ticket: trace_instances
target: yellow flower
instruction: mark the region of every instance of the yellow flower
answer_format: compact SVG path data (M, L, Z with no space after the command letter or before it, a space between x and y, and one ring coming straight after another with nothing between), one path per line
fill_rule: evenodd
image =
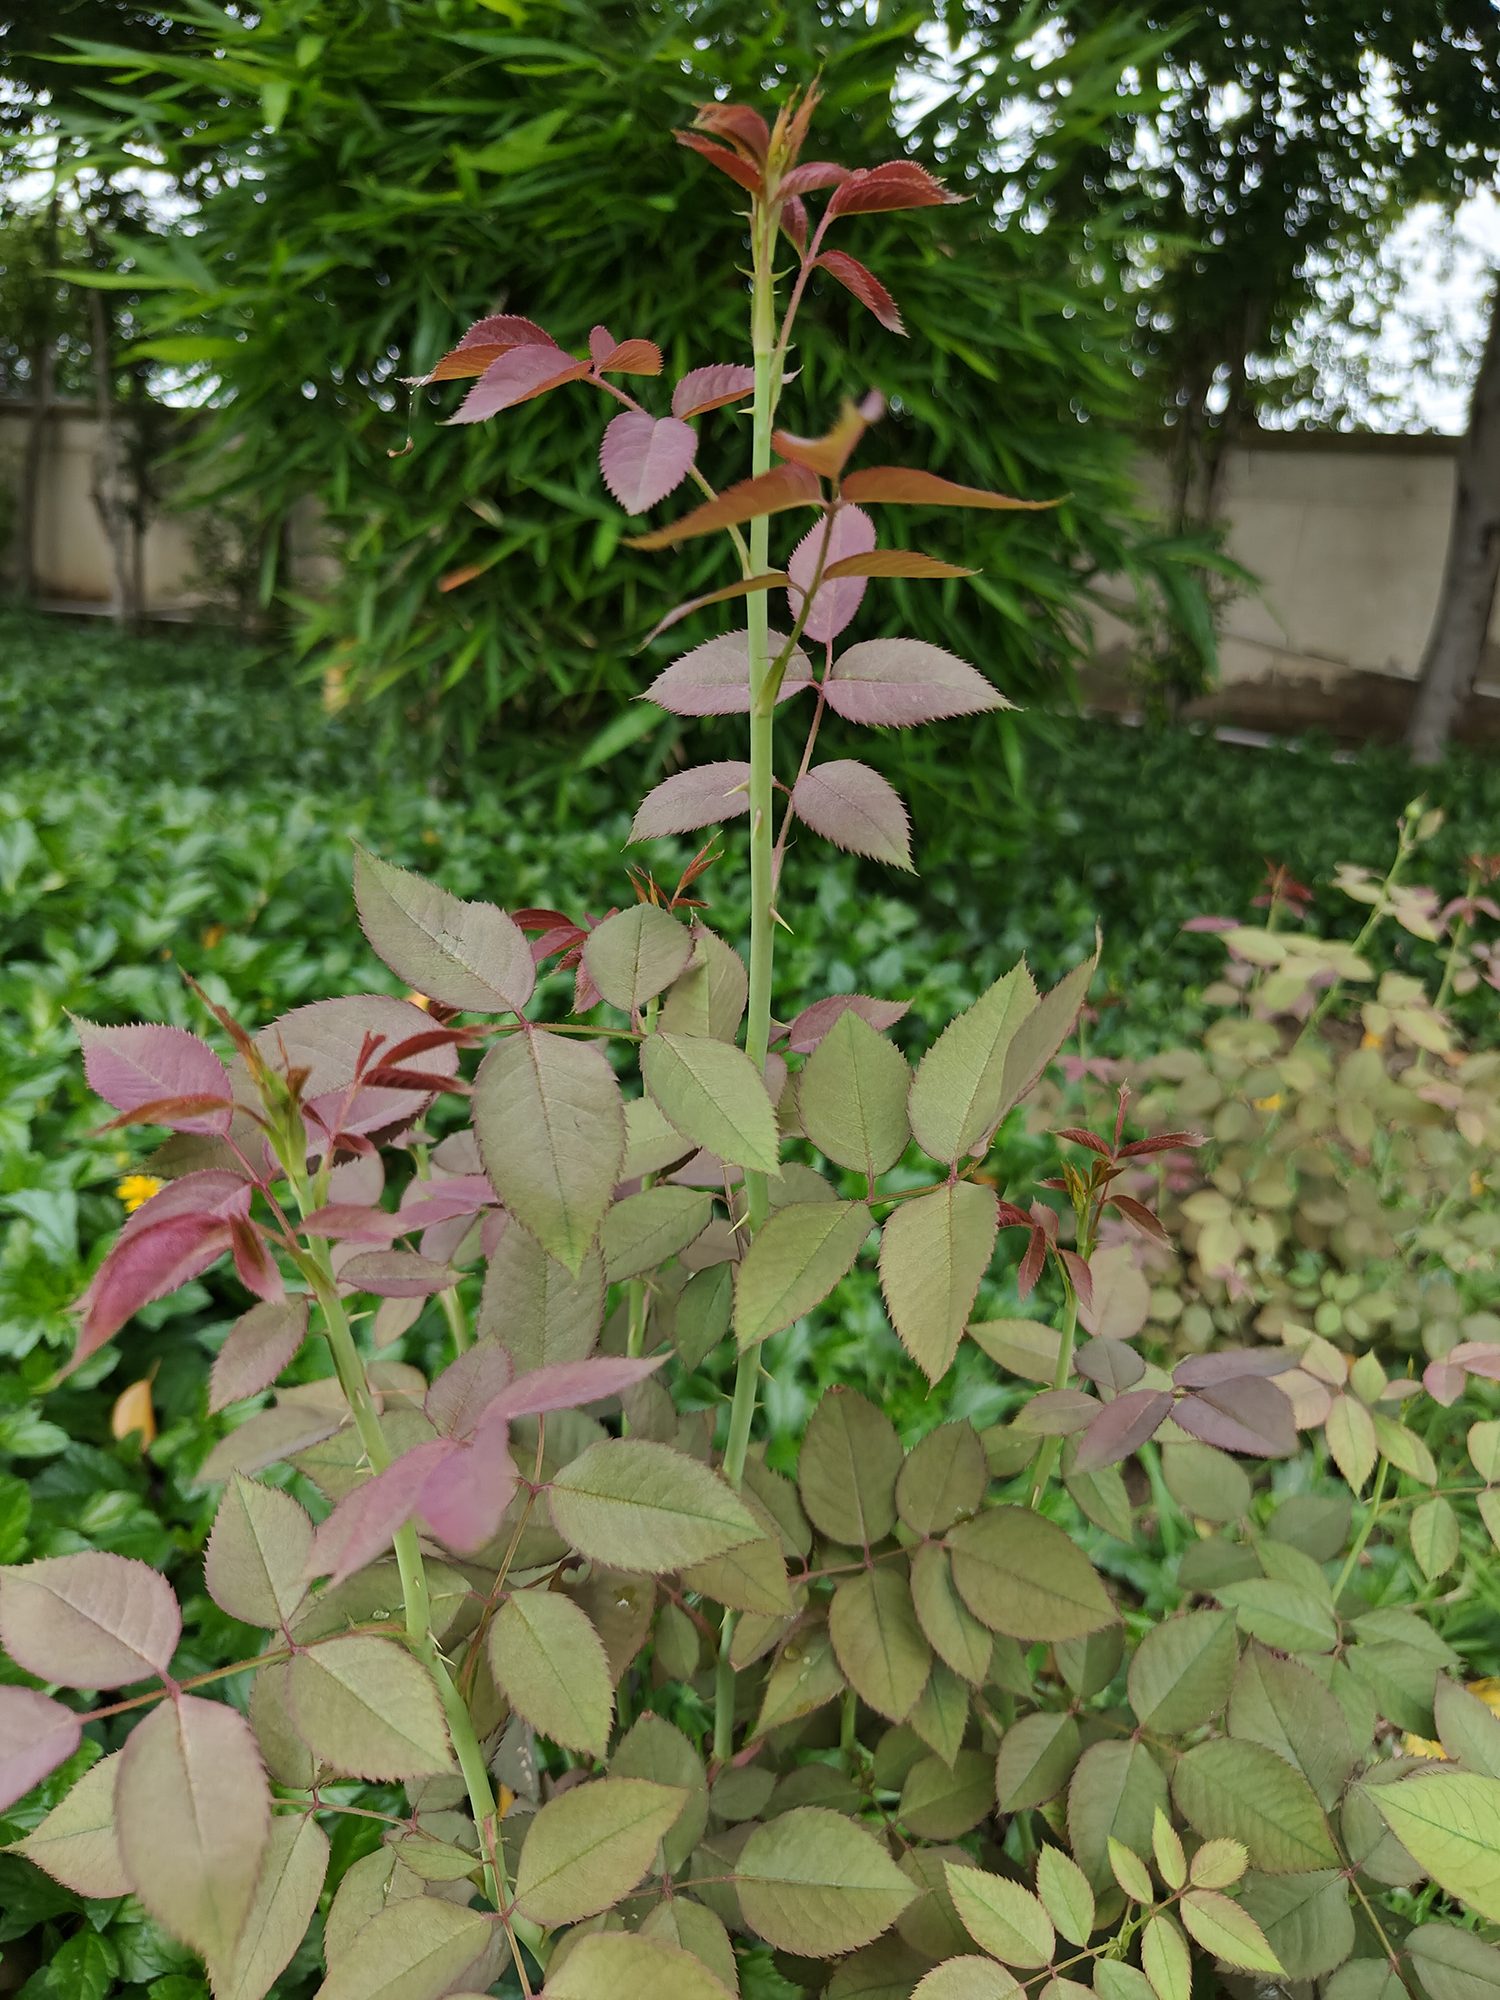
M1471 1171L1469 1189L1471 1198L1477 1200L1481 1198L1485 1192L1486 1185L1483 1176L1478 1169Z
M1364 1048L1380 1048L1384 1046L1383 1037L1367 1029L1363 1035L1360 1046Z
M111 1432L116 1439L123 1439L136 1432L141 1434L142 1449L150 1444L158 1435L151 1395L151 1377L146 1377L132 1384L116 1399L111 1412Z
M116 1186L116 1195L124 1204L128 1215L132 1214L160 1191L164 1184L163 1180L144 1174L131 1174L124 1177Z
M1274 1113L1280 1109L1282 1102L1282 1097L1279 1092L1269 1096L1252 1100L1252 1105L1257 1111Z
M1469 1691L1500 1717L1500 1679L1491 1677L1466 1683ZM1405 1755L1447 1760L1447 1754L1440 1743L1421 1738L1413 1734L1407 1734L1402 1742Z

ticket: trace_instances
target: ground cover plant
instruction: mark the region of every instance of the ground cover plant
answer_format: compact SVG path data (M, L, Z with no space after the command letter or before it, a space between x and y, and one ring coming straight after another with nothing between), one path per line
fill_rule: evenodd
M331 1995L539 1990L579 2000L634 1991L1157 1995L1246 1979L1317 1980L1343 2000L1419 1986L1435 2000L1495 1985L1500 1722L1455 1677L1485 1661L1460 1607L1481 1585L1497 1475L1493 1344L1470 1326L1406 1397L1345 1323L1257 1344L1132 1347L1149 1317L1121 1228L1160 1249L1163 1227L1137 1175L1191 1176L1200 1138L1126 1095L1047 1139L1049 1204L1013 1181L996 1136L1069 1039L1096 966L1088 955L1042 995L1023 964L1002 971L911 1063L891 1038L903 1003L841 990L773 1012L775 931L801 914L785 855L792 822L898 867L909 860L904 812L885 778L853 758L813 758L825 707L855 725L993 708L999 697L973 668L917 640L835 647L868 577L932 574L932 558L880 546L861 504L1013 505L906 469L846 468L880 414L867 402L813 440L775 429L777 227L810 268L831 222L945 196L920 170L799 165L808 99L767 126L744 106L707 106L691 139L751 195L755 369L714 363L719 389L753 398L751 476L642 542L731 528L742 541L747 627L675 661L652 688L664 706L749 716L750 758L672 771L641 802L634 831L665 836L749 816L749 966L701 916L714 845L607 917L460 898L364 849L354 876L361 921L397 989L312 1002L252 1034L202 991L223 1054L178 1026L79 1024L91 1085L129 1126L169 1128L128 1222L85 1290L68 1379L86 1378L130 1319L162 1310L226 1260L254 1301L217 1352L209 1401L241 1416L183 1485L221 1484L189 1643L169 1582L122 1550L58 1548L0 1574L0 1633L16 1672L0 1692L6 1787L30 1821L17 1851L70 1891L80 1916L37 1991L119 1972L122 1898L203 1959L217 1992L263 1995L285 1971ZM1002 1353L1012 1421L980 1428L950 1403L910 1441L857 1389L830 1388L802 1430L751 1449L765 1353L865 1258L914 1370L941 1386L958 1356ZM586 361L505 319L480 325L446 370L479 377L469 408L652 364L649 343L597 333ZM1279 929L1226 931L1237 964L1274 963L1265 988L1225 981L1251 1056L1280 1016L1363 974L1349 945L1290 952ZM610 488L661 501L692 467L688 421L627 406L602 454ZM1407 984L1373 1000L1364 1031L1436 1050L1438 1017ZM1045 1300L1055 1321L973 1316L1002 1228L1017 1301ZM773 722L783 694L811 724L779 811ZM780 570L769 566L769 514L800 507L814 525ZM251 1628L234 1662L201 1669L198 1628ZM143 1377L115 1407L120 1427L144 1438L154 1385ZM1250 1283L1226 1237L1212 1254L1196 1241L1201 1278ZM1134 1547L1142 1480L1172 1565ZM1432 905L1350 878L1434 936ZM1389 1481L1414 1507L1410 1537L1386 1534ZM1453 1122L1465 1143L1488 1114L1462 1087ZM83 1711L58 1690L124 1690L156 1686ZM829 193L816 231L804 228L798 188ZM770 592L786 591L790 636L770 633ZM443 1331L406 1348L427 1298ZM1375 1135L1354 1116L1338 1127L1356 1153ZM1481 963L1458 938L1450 983ZM197 1692L242 1680L243 1706ZM1402 858L1431 825L1404 817ZM481 1261L473 1313L459 1273Z

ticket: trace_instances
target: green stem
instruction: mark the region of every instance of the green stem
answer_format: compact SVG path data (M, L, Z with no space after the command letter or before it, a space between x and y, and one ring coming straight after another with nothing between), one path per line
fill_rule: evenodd
M1066 1388L1071 1372L1077 1321L1077 1297L1069 1284L1057 1366L1054 1375L1053 1390ZM1039 1508L1061 1449L1061 1440L1057 1437L1045 1437L1040 1444L1034 1463L1028 1506L1034 1510Z
M731 1645L737 1623L737 1613L727 1608L723 1614L715 1679L715 1711L713 1749L714 1763L722 1768L732 1760L736 1681L735 1671L731 1659Z
M1382 1457L1379 1465L1366 1516L1337 1580L1332 1593L1335 1608L1350 1581L1380 1512L1380 1504L1390 1463Z
M464 1352L470 1344L470 1334L466 1315L457 1286L445 1288L438 1296L440 1305L454 1340L456 1354Z

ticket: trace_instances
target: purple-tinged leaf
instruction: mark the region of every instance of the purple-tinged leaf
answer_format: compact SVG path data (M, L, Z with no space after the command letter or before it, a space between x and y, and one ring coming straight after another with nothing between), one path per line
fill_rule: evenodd
M390 1545L397 1531L417 1512L428 1479L458 1446L445 1438L421 1442L399 1456L385 1470L357 1486L316 1529L303 1571L308 1578L327 1575L335 1586L380 1556Z
M1171 1246L1171 1237L1156 1215L1143 1204L1129 1197L1113 1194L1109 1198L1109 1202L1123 1218L1148 1239L1165 1246Z
M0 1570L0 1642L17 1666L47 1683L104 1690L167 1672L182 1629L176 1596L163 1576L143 1562L100 1551L87 1551Z
M911 1003L882 1000L859 994L837 994L813 1003L797 1015L788 1031L787 1049L790 1053L811 1054L844 1011L853 1010L872 1027L881 1032L896 1024L909 1011Z
M427 377L403 378L409 386L421 386L449 379L462 379L482 375L491 363L513 347L532 345L559 351L553 338L531 320L515 315L492 315L475 322L454 349L450 350Z
M472 1217L482 1210L496 1205L497 1197L486 1176L477 1172L441 1178L411 1180L404 1191L398 1213L403 1231L432 1228L441 1222Z
M798 543L786 565L792 586L787 592L793 619L798 615L822 558L826 569L840 560L875 550L876 530L868 515L856 507L844 507L832 516L831 528L820 522ZM803 636L813 643L829 644L853 620L868 586L865 578L847 578L820 584L804 623Z
M1467 1373L1491 1380L1500 1380L1500 1345L1486 1341L1482 1342L1463 1342L1450 1351L1446 1358L1451 1365L1463 1367Z
M654 788L638 808L629 837L632 842L690 831L737 817L749 811L748 784L751 770L748 763L727 760L678 772Z
M1178 1388L1197 1389L1214 1387L1230 1381L1249 1377L1274 1376L1297 1367L1296 1355L1281 1345L1244 1350L1221 1350L1208 1354L1190 1356L1178 1364L1173 1372L1173 1382Z
M1084 1128L1059 1128L1054 1136L1084 1147L1105 1158L1110 1157L1110 1147L1100 1136Z
M890 331L898 335L905 335L905 329L899 308L890 293L866 266L845 252L837 250L826 250L815 259L815 268L822 268L854 296Z
M199 1093L154 1100L107 1121L96 1129L102 1133L132 1126L159 1125L182 1132L193 1131L204 1118L224 1121L219 1130L226 1130L235 1110L231 1100L219 1095L208 1095Z
M695 151L757 198L764 193L763 177L754 166L729 149L715 144L698 132L674 129L673 137L680 143Z
M12 1686L0 1686L0 1811L7 1810L77 1749L81 1739L82 1718L75 1712L38 1691Z
M1089 1265L1078 1253L1064 1248L1057 1251L1077 1294L1081 1318L1092 1311L1094 1290L1092 1272Z
M792 810L813 830L843 848L911 872L909 821L903 804L888 782L867 766L849 759L819 765L799 778L792 793Z
M354 1087L356 1074L370 1037L382 1037L382 1047L395 1048L434 1026L427 1014L410 1002L376 994L358 994L301 1006L274 1022L254 1038L258 1055L280 1073L305 1068L304 1108L325 1132L335 1129L352 1136L398 1129L418 1117L431 1101L431 1093L409 1089ZM423 1059L425 1069L450 1076L458 1072L458 1049L450 1044L433 1048ZM235 1089L240 1101L258 1106L258 1098L247 1076ZM311 1150L318 1151L323 1141L314 1133Z
M679 380L673 391L672 415L680 419L687 419L744 399L753 393L755 378L753 367L734 364L714 364L690 371Z
M144 1305L172 1293L211 1267L233 1246L230 1224L199 1215L179 1215L117 1242L79 1303L83 1316L73 1356L62 1373L68 1374L107 1342Z
M379 957L417 991L452 1008L481 1013L520 1012L532 995L535 973L525 935L495 904L462 901L425 877L395 867L356 845L354 872L355 897L362 930ZM429 1040L412 1031L407 1042L428 1041L428 1046L410 1051L425 1058L440 1049L446 1058L452 1043ZM401 1059L389 1048L377 1060L388 1067ZM452 1073L444 1060L441 1073Z
M1100 1411L1098 1399L1082 1390L1068 1387L1060 1390L1045 1390L1032 1397L1022 1408L1016 1419L1017 1427L1029 1434L1040 1436L1069 1436L1088 1427Z
M450 1267L437 1264L415 1253L392 1250L363 1253L354 1257L340 1267L339 1276L342 1287L371 1293L380 1297L409 1298L431 1296L457 1283L459 1274Z
M1444 1361L1433 1361L1427 1365L1422 1378L1423 1386L1436 1402L1445 1408L1451 1407L1464 1392L1466 1381L1464 1370Z
M306 1337L310 1303L306 1294L278 1302L258 1304L240 1318L231 1329L212 1367L209 1390L209 1409L212 1414L271 1385L297 1353Z
M285 1284L266 1237L258 1224L241 1218L230 1222L231 1247L236 1273L243 1285L260 1300L275 1303L285 1298Z
M600 467L607 488L629 516L643 515L675 489L687 475L696 457L697 434L690 425L675 417L656 419L646 412L626 411L615 417L606 428L600 445Z
M306 1217L300 1227L308 1234L330 1240L365 1242L389 1245L399 1236L420 1226L414 1221L379 1207L337 1202L327 1204Z
M823 684L828 706L851 722L905 727L943 718L1013 707L979 672L941 648L919 640L896 638L861 642L837 657Z
M1079 1374L1118 1395L1132 1388L1145 1374L1145 1363L1138 1354L1121 1340L1113 1338L1094 1338L1086 1342L1075 1357L1074 1366Z
M645 698L677 715L700 716L750 712L749 632L741 630L706 641L669 665L647 689ZM811 664L799 646L790 654L778 694L778 704L811 685ZM787 643L785 634L768 632L769 658L777 658Z
M432 1383L425 1400L425 1413L441 1434L464 1441L474 1436L487 1408L514 1378L512 1354L495 1339L481 1339L454 1360Z
M591 362L578 361L559 348L530 345L511 348L491 363L455 414L445 422L449 425L470 424L486 420L502 410L518 405L562 384L583 378L591 371Z
M1205 1135L1190 1131L1177 1131L1129 1143L1120 1149L1120 1159L1153 1155L1183 1148L1198 1148L1206 1143Z
M419 1514L434 1536L459 1554L473 1554L496 1536L517 1484L516 1467L507 1446L508 1428L504 1420L486 1416L471 1443L456 1445L430 1475L423 1489Z
M653 550L792 508L823 505L817 478L803 467L788 462L734 485L670 525L645 536L629 538L627 546Z
M800 257L805 255L809 231L809 220L806 204L800 196L794 194L784 197L780 207L780 227L795 247Z
M783 199L837 185L850 178L852 170L832 162L809 162L798 166L782 178L778 185L778 197Z
M273 1408L254 1415L218 1443L196 1475L203 1484L226 1480L236 1471L250 1475L327 1439L342 1427L348 1413L309 1407L300 1403L282 1400Z
M962 200L915 161L903 159L883 163L872 169L852 171L838 186L828 206L829 217L847 214L881 212L936 205L950 205Z
M183 1029L152 1024L104 1028L77 1018L73 1024L83 1047L89 1088L118 1111L129 1114L150 1105L163 1115L170 1101L191 1098L213 1100L212 1105L183 1111L174 1116L159 1115L148 1121L188 1133L222 1135L230 1128L232 1090L228 1071L207 1045Z
M592 362L597 368L606 356L613 352L618 344L610 331L602 325L596 325L591 330L588 343Z
M594 358L594 368L597 373L622 373L645 376L656 376L661 373L663 364L661 351L655 343L642 338L632 338L615 345L601 358Z
M1192 933L1222 934L1237 930L1243 927L1240 919L1223 916L1206 914L1189 919L1180 927L1185 931Z
M633 651L640 652L662 633L708 605L769 590L788 583L786 572L771 571L750 579L742 579L716 590L678 604L655 625L635 647Z
M1119 1396L1096 1416L1078 1443L1074 1464L1075 1472L1090 1472L1122 1462L1147 1441L1173 1412L1173 1399L1165 1392L1137 1388Z
M1290 1457L1297 1448L1293 1407L1284 1393L1270 1379L1245 1376L1176 1401L1172 1413L1175 1423L1195 1437L1226 1450L1261 1457Z
M660 1368L666 1356L644 1358L606 1357L570 1362L545 1364L523 1374L497 1395L486 1414L490 1417L503 1417L508 1420L578 1407L619 1395Z
M1040 511L1057 507L1058 501L1023 501L982 489L966 487L921 469L891 466L866 468L847 475L840 488L844 501L951 506L996 510Z

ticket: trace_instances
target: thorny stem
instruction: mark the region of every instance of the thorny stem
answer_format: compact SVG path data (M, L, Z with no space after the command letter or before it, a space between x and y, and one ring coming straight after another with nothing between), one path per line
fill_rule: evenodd
M1418 843L1407 820L1403 819L1400 829L1397 854L1381 886L1379 897L1351 948L1356 957L1361 955L1367 942L1391 909L1390 892ZM1294 1053L1299 1051L1340 995L1344 984L1343 979L1335 979L1325 990L1321 998L1310 1014L1294 1046Z
M1077 1322L1077 1295L1069 1281L1057 1366L1054 1373L1053 1390L1066 1388L1071 1371ZM1028 1505L1033 1511L1039 1508L1060 1451L1061 1439L1055 1436L1043 1438L1034 1462Z
M1468 919L1460 914L1455 924L1450 946L1445 958L1443 976L1433 1004L1435 1012L1441 1014L1451 994L1460 952L1469 929ZM1471 870L1467 881L1466 900L1471 902L1480 888L1480 879L1477 873ZM1418 1051L1413 1070L1420 1072L1426 1069L1430 1053L1425 1047Z
M1381 1510L1380 1504L1389 1467L1389 1461L1381 1457L1370 1502L1359 1533L1347 1557L1333 1590L1333 1604L1337 1605L1351 1579Z

